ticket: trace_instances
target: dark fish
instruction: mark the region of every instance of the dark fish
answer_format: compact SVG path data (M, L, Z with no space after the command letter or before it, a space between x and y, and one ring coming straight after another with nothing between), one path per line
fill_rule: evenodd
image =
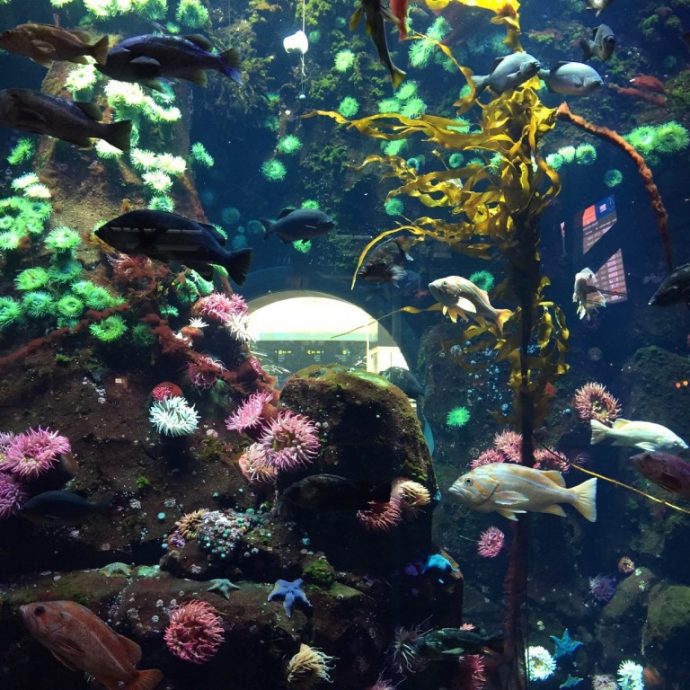
M407 369L395 366L392 366L379 372L379 375L385 378L391 383L399 388L404 394L410 398L416 399L424 395L424 388L417 378Z
M285 208L280 213L277 221L273 222L265 219L260 219L265 228L264 239L273 233L281 238L284 242L289 243L299 240L306 240L321 236L327 233L335 227L335 222L326 214L321 211L312 209L303 209Z
M92 56L99 63L105 63L108 50L108 37L104 36L92 45L88 36L81 32L66 30L54 25L34 23L25 23L0 33L0 48L12 53L22 55L45 67L49 67L53 61L67 61L80 64L86 64L85 56Z
M587 64L576 62L565 62L561 61L549 70L539 70L539 76L546 84L548 89L553 92L565 95L588 95L603 85L603 80L596 70Z
M479 94L488 86L494 93L499 94L516 89L520 85L537 74L541 66L537 59L525 52L517 52L507 56L496 58L491 72L487 75L473 75L472 79Z
M111 502L111 497L96 504L77 494L69 491L57 490L55 491L48 491L34 496L24 503L18 515L39 523L80 523L95 513L102 512L107 512Z
M608 61L613 54L616 44L616 39L612 29L607 25L601 24L592 31L592 40L583 39L579 42L583 52L583 62L594 56L604 61Z
M668 306L679 303L690 303L690 262L677 268L668 275L664 279L650 300L648 305L659 306Z
M421 657L427 659L439 659L466 654L480 654L490 650L502 653L503 649L503 637L499 634L487 635L473 631L456 628L442 628L425 634L415 643L415 652Z
M399 26L399 22L383 4L381 0L360 0L361 4L351 17L349 24L351 30L355 30L364 14L367 34L372 38L380 59L390 72L394 89L398 88L406 76L405 72L394 65L388 49L385 23L384 19L391 21L395 26Z
M140 82L152 88L161 89L160 78L180 78L202 85L206 84L205 70L215 70L229 77L238 83L242 82L239 69L240 58L236 50L230 49L220 53L210 52L212 46L204 36L192 35L184 37L147 34L125 39L111 48L104 65L99 66L100 71L113 79L130 82Z
M632 462L644 477L666 490L686 499L690 499L690 462L672 454L660 451L649 451L631 457Z
M408 251L416 242L411 238L401 237L385 241L369 253L358 272L357 277L372 283L390 283L397 284L405 278L406 272L404 268L405 262L413 260Z
M101 113L94 104L77 102L26 89L6 89L0 91L0 125L12 128L58 138L81 147L89 147L93 138L103 139L113 146L124 151L129 151L132 123L126 120L108 124L100 122Z
M301 508L313 510L357 510L366 508L370 501L389 501L391 488L390 483L374 487L365 483L330 474L318 474L309 476L288 486L281 495L287 501Z

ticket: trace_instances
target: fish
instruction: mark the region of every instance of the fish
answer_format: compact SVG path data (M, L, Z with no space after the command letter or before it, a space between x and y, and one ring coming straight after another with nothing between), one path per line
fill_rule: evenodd
M74 101L27 89L0 89L0 125L11 128L54 137L84 148L91 146L93 139L102 139L122 151L129 151L132 121L124 120L108 124L100 122L101 112L94 104Z
M481 654L491 649L499 653L503 653L503 637L500 633L488 635L473 631L459 628L443 628L433 630L421 636L415 643L415 653L424 659L437 660L467 654Z
M690 462L670 453L659 451L649 451L631 457L630 459L640 473L650 481L664 489L683 498L690 500Z
M651 75L642 74L630 79L628 83L632 84L636 88L664 95L665 93L665 86L663 81Z
M677 268L665 277L649 301L649 306L668 306L680 303L690 304L690 262Z
M348 510L353 511L367 508L371 501L385 502L389 500L391 491L391 483L385 483L379 486L373 486L364 482L358 482L341 476L325 473L308 476L288 486L280 496L288 502L301 508L312 510Z
M335 222L326 214L319 210L302 208L298 209L289 207L282 210L278 216L278 220L272 221L265 219L259 219L265 228L264 239L274 234L288 244L298 240L309 240L326 234L335 227Z
M592 317L601 308L606 307L606 299L596 284L596 275L588 268L584 268L575 275L572 300L577 306L577 314L581 320L584 319L589 321Z
M54 490L41 493L32 497L23 504L18 514L34 522L43 523L78 523L82 522L95 513L106 512L111 504L111 498L95 503L73 492L62 490Z
M616 44L616 37L609 25L601 24L592 31L592 40L583 39L579 42L583 52L583 62L594 56L604 61L608 61L612 57Z
M397 285L406 277L405 262L414 260L409 253L409 249L418 241L407 237L399 237L382 243L369 253L358 272L357 277L372 283L390 283Z
M212 225L195 221L175 213L150 210L135 210L121 215L98 228L95 233L97 237L118 251L131 255L142 255L165 262L176 261L195 270L208 280L213 276L212 264L217 264L225 268L232 279L240 286L244 283L251 262L252 250L248 248L232 251L226 249L223 245L225 239Z
M596 17L605 9L612 4L614 0L586 0L587 8L590 9L596 10Z
M242 80L239 68L240 57L237 51L232 48L220 53L210 52L212 48L211 44L205 37L197 35L177 36L146 34L124 39L110 49L105 64L97 66L100 71L113 79L129 82L138 82L157 90L163 90L161 79L178 78L187 80L202 86L206 84L206 70L216 70L241 85Z
M400 389L408 398L416 399L423 396L425 392L424 386L419 381L412 372L402 367L392 366L377 373Z
M594 419L590 420L592 445L599 443L604 440L611 440L614 446L636 447L648 451L677 451L687 449L687 444L671 430L660 424L644 421L635 421L619 418L613 422L613 426L609 427Z
M135 668L142 656L141 649L136 642L115 632L89 609L73 601L45 601L27 604L20 607L20 614L24 624L31 635L51 652L56 659L69 669L83 671L90 675L110 690L121 688L125 690L152 690L162 681L163 675L159 669L139 670Z
M397 21L399 28L399 36L401 40L407 39L407 22L406 24L408 5L408 0L390 0L390 11Z
M12 53L24 56L45 67L50 67L53 61L67 61L79 64L87 63L85 56L91 56L99 63L105 63L108 51L109 41L108 36L104 36L94 43L90 43L90 38L82 32L64 29L55 25L36 23L25 23L0 33L0 48Z
M603 85L603 80L597 71L590 66L583 63L561 61L549 70L543 69L539 71L539 76L546 84L548 89L553 92L565 95L575 95L580 96L589 95Z
M371 38L377 50L381 62L386 66L390 73L394 89L398 88L406 76L405 72L393 64L388 47L386 34L385 19L387 19L397 26L400 26L396 17L386 8L381 0L360 0L360 5L350 19L349 26L352 31L356 29L364 14L365 19L366 31Z
M517 520L516 513L539 512L561 516L565 516L561 503L570 504L590 522L595 522L597 517L596 502L597 479L593 478L571 488L566 488L562 474L555 470L540 470L508 463L493 463L480 466L460 476L450 488L450 493L463 504L475 511L485 513L494 511L511 520Z
M501 94L515 89L523 83L537 74L542 66L539 60L525 52L517 52L507 56L496 58L491 71L488 75L473 75L472 79L479 94L487 87L497 94Z
M488 294L469 279L459 276L448 276L429 283L428 287L431 294L443 307L443 313L448 315L454 324L459 316L466 321L471 316L480 323L489 322L495 325L500 336L502 332L504 323L512 316L512 311L505 309L495 309L491 304Z

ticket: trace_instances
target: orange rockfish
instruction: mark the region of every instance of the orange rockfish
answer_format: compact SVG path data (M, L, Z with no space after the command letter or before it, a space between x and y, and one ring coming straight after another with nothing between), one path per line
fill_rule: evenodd
M432 281L428 286L432 296L443 306L443 314L447 314L455 324L458 316L466 320L471 316L478 321L488 321L496 325L499 335L502 334L503 325L512 315L512 311L505 309L495 309L491 304L488 294L469 279L459 276L449 276Z
M81 670L92 676L109 690L153 690L163 678L163 673L155 669L140 671L134 668L141 658L141 649L135 642L114 632L109 626L87 608L73 601L32 602L19 608L24 623L33 637L50 650L57 660L72 670Z
M504 463L494 463L480 466L459 477L450 488L450 493L468 507L478 512L497 512L508 519L517 520L516 513L539 512L565 516L565 512L559 504L564 503L570 504L588 520L592 522L596 521L596 478L590 479L572 488L566 488L561 472L553 470L539 470L519 465Z
M407 39L407 26L406 22L407 16L408 0L390 0L390 8L393 15L397 20L399 28L399 33L400 39Z

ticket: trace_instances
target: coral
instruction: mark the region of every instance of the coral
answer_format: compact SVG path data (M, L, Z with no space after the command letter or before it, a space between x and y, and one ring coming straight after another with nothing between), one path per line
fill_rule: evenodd
M384 209L386 214L390 216L401 215L404 211L404 203L399 197L393 197L386 200L384 204Z
M49 251L56 252L66 252L76 248L82 242L78 232L66 226L61 226L50 231L44 241L44 245Z
M214 159L201 142L195 142L191 148L192 159L196 162L205 167L209 168L213 167L215 163Z
M403 506L402 499L395 494L391 494L389 501L385 502L374 501L370 501L367 508L356 512L356 518L360 525L369 531L377 533L387 533L402 523L403 515Z
M529 646L526 651L526 656L527 674L530 681L541 680L545 680L552 676L556 668L556 664L551 654L543 646Z
M446 426L453 428L462 428L470 421L470 413L466 406L456 406L449 411L446 417Z
M622 413L619 401L608 391L604 385L596 382L588 382L575 391L572 401L573 407L579 419L586 421L594 419L604 424L610 424Z
M294 135L286 135L278 141L276 149L283 154L294 154L302 148L302 143L298 137Z
M354 117L358 112L360 107L359 103L355 98L350 96L345 96L340 102L338 106L338 111L343 117L350 118Z
M116 314L109 316L97 323L89 324L89 332L100 341L106 343L115 341L121 338L127 331L127 327L122 317Z
M240 538L254 525L255 520L251 514L230 510L226 511L209 511L203 516L197 535L197 539L201 547L210 554L221 560L225 560L235 552Z
M575 157L576 163L582 165L589 165L593 164L597 157L596 149L590 144L581 144L576 148Z
M286 673L287 684L291 690L309 690L322 681L331 682L330 673L333 659L320 650L301 643L299 651L288 662Z
M61 455L70 452L71 448L67 438L58 434L58 432L38 427L38 429L30 429L13 437L5 449L4 459L0 464L0 469L22 478L35 478L52 468L58 461Z
M39 267L24 269L15 278L14 282L16 290L23 291L33 291L45 286L50 282L50 277L48 271Z
M6 329L10 325L19 321L22 315L22 306L15 299L8 297L0 296L0 332Z
M494 558L499 555L504 546L505 534L499 529L492 526L481 533L477 543L477 551L480 556L486 558Z
M277 597L283 598L283 607L288 618L291 618L295 603L300 602L310 608L312 606L302 588L303 579L299 578L293 581L289 581L282 579L278 579L275 583L274 588L268 596L267 601L271 601Z
M350 71L354 65L355 59L355 55L350 49L344 49L337 52L334 57L334 69L339 72L344 73Z
M254 443L238 458L238 465L245 479L252 485L258 488L271 485L277 477L277 470L273 466L269 464L264 447L258 443Z
M312 421L306 417L288 410L279 413L277 417L270 421L260 437L259 442L265 450L268 462L279 471L288 471L296 469L313 461L320 447L320 443L316 427Z
M280 182L286 177L287 171L284 165L280 160L273 158L264 161L261 166L261 173L268 181L275 182Z
M618 169L610 169L605 172L604 177L604 182L607 187L612 188L621 184L623 180L623 176L622 172Z
M175 16L178 22L183 25L193 28L199 28L204 26L209 23L209 13L206 7L202 4L200 0L180 0Z
M171 613L169 622L164 634L164 639L169 650L176 656L182 660L197 664L203 664L215 656L224 640L222 620L215 608L206 602L198 600L192 600L180 606Z
M336 572L334 567L330 564L325 556L320 556L312 559L303 566L303 576L308 582L328 590L336 581Z
M21 485L17 480L8 474L0 471L0 520L8 518L17 512L26 498L26 494Z
M149 420L160 434L168 436L177 436L188 435L194 432L198 426L199 416L194 407L188 403L184 397L171 397L158 401L154 401L149 412Z
M225 421L226 428L230 431L236 431L241 433L249 429L258 427L264 419L263 414L265 405L271 401L273 397L272 394L264 391L260 391L252 394L246 399L242 403L238 409L229 416Z
M617 672L617 680L621 690L642 690L645 686L643 678L643 667L631 660L623 660L619 666Z
M35 152L35 147L33 141L28 138L20 138L15 145L6 159L9 164L13 166L30 161Z

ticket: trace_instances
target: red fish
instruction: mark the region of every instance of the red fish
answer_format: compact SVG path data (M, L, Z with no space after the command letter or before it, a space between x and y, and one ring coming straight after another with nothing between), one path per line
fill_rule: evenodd
M390 0L390 6L391 12L396 19L399 27L399 34L401 40L407 38L407 28L406 21L408 5L408 0Z
M141 649L135 642L114 632L109 626L87 608L73 601L55 601L51 602L36 602L19 607L24 623L33 637L52 652L55 658L71 670L81 670L91 675L108 690L153 690L163 678L163 674L157 669L139 671L135 667L141 658Z
M629 82L635 87L663 94L665 93L664 83L656 77L649 75L639 75L629 80Z
M658 451L646 452L631 457L631 461L645 478L668 491L686 499L690 499L690 462L670 453Z

